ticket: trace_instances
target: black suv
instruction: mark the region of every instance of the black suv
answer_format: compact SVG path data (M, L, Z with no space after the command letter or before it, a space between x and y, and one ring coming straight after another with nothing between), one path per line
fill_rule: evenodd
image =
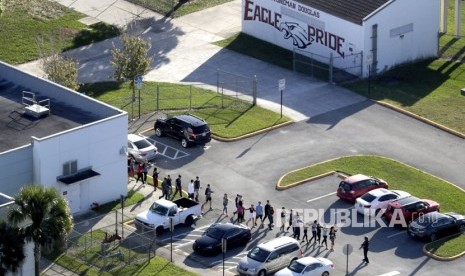
M207 123L202 119L193 115L189 114L179 115L169 118L160 118L155 122L154 127L155 132L156 136L160 137L164 135L170 136L177 139L181 140L181 145L186 148L192 145L203 145L211 141L211 135L209 127Z

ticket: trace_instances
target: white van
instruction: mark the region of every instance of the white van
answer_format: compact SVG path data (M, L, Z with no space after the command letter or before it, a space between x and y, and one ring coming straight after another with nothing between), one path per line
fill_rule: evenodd
M284 236L262 243L251 249L246 257L242 258L237 266L237 273L244 275L256 275L263 276L277 271L289 265L291 261L300 258L302 255L300 244L296 239L290 237Z

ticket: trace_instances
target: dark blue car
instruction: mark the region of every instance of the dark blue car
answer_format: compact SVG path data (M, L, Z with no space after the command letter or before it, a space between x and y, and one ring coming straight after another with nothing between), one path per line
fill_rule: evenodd
M193 245L193 250L198 253L204 255L216 255L222 252L222 238L226 239L227 246L227 250L234 247L238 246L242 246L246 245L251 238L251 232L249 228L243 225L237 225L230 223L216 223L209 227L205 232L202 237L196 240Z

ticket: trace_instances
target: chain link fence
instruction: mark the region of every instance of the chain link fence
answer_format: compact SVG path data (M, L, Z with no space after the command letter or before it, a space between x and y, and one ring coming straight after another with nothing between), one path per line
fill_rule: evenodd
M339 83L350 80L362 78L363 52L346 55L344 58L331 55L328 57L300 49L295 48L293 51L293 70L331 83Z
M131 220L131 218L123 215L122 210L116 210L113 219L109 216L101 216L87 219L79 223L75 224L72 232L68 237L66 251L67 254L101 271L114 271L122 268L128 265L147 262L155 255L156 241L156 236L154 230L140 232L136 232L135 228L122 222Z

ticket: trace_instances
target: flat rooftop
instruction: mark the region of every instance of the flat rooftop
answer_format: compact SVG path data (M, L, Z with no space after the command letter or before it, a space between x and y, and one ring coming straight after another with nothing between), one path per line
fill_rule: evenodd
M35 118L25 114L25 105L22 104L23 91L28 91L37 92L31 87L25 87L4 79L0 79L0 153L12 149L31 143L31 136L41 138L64 131L102 119L102 117L68 103L64 103L52 98L50 100L51 111L49 115L39 118ZM35 94L40 98L40 92Z

